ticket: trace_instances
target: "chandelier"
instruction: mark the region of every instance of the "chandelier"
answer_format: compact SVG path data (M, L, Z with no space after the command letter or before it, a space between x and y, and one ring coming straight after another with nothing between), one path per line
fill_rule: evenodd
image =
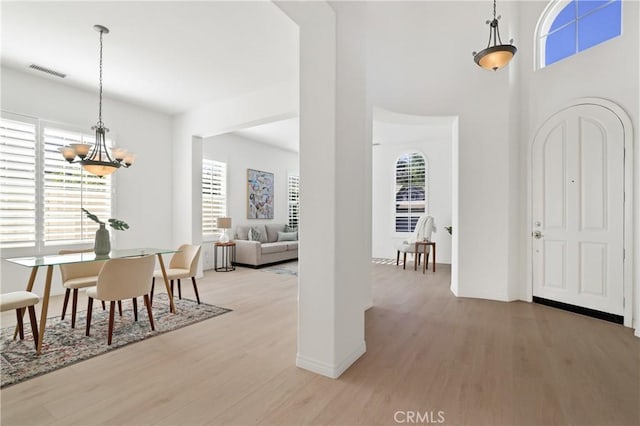
M498 26L498 22L501 18L501 16L496 17L496 0L493 1L493 20L487 20L486 22L489 26L489 41L487 47L479 52L473 52L474 60L479 66L486 69L495 71L507 65L515 55L517 49L513 44L513 39L509 40L509 44L502 44Z
M102 95L103 91L102 87L103 65L103 34L109 34L109 29L101 25L94 25L94 29L100 33L99 92L99 100L98 123L90 129L95 130L95 142L93 146L85 143L81 143L71 144L60 149L63 156L69 163L80 163L88 173L102 177L111 174L121 167L129 168L135 160L135 156L120 148L112 148L110 154L106 145L106 133L110 130L104 126L102 119ZM75 160L77 156L80 160Z

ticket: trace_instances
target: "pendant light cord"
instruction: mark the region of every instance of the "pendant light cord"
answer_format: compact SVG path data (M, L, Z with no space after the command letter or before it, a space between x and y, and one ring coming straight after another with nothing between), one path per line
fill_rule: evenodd
M102 97L103 91L102 87L103 73L103 32L101 29L100 34L100 44L99 67L99 116L98 127L103 127L102 116Z

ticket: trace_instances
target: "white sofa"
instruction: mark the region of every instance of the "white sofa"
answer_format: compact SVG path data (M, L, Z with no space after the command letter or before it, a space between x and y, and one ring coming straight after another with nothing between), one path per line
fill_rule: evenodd
M240 225L236 227L234 241L236 244L236 259L235 264L244 266L248 266L256 268L276 263L298 259L298 241L278 241L279 233L284 233L285 229L285 224L260 224L258 225ZM256 227L262 236L261 241L253 241L249 240L249 231L251 227Z

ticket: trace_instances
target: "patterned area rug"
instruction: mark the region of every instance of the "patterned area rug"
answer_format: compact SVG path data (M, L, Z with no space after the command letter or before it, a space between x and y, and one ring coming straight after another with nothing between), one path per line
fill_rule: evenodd
M193 300L174 298L177 314L169 314L168 297L162 293L154 296L153 305L153 312L155 331L151 330L145 306L142 298L138 298L138 322L134 321L131 301L123 301L123 316L115 315L112 345L107 346L108 310L103 311L99 301L94 302L91 325L91 336L85 337L86 311L78 311L75 330L70 327L71 315L69 311L62 322L59 316L48 318L42 353L37 357L27 315L25 322L25 340L13 340L14 326L2 328L0 332L0 354L1 388L32 378L116 349L143 340L230 312L229 309L203 303L199 305Z
M261 268L260 271L270 272L279 274L284 275L289 275L298 276L298 261L293 261L291 262L283 263L269 267Z

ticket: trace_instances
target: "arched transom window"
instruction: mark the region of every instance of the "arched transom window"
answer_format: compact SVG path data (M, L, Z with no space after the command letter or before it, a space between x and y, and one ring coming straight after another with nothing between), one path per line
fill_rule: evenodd
M536 36L537 56L536 60L537 68L542 68L621 35L622 11L621 0L556 0L551 1L539 19Z
M417 222L420 216L426 213L427 192L426 179L427 174L426 161L424 155L419 152L410 152L402 155L397 159L395 167L395 232L413 232Z

